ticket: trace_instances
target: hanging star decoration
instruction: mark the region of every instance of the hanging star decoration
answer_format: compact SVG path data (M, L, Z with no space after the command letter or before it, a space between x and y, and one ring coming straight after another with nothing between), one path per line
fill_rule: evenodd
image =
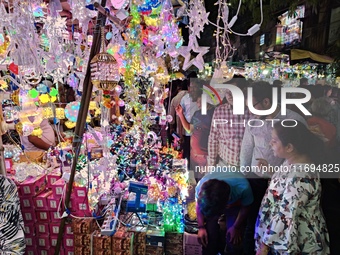
M200 38L200 34L204 29L204 25L209 23L208 17L210 13L206 11L202 0L195 0L189 5L188 16L190 21L189 24L189 29L191 33L192 33L199 38Z
M199 70L203 70L204 68L204 61L203 56L209 51L209 47L200 47L195 36L191 35L189 38L189 41L188 46L181 46L178 50L179 55L183 56L184 60L182 68L185 71L189 69L192 65L196 66ZM191 52L198 53L197 57L192 58Z

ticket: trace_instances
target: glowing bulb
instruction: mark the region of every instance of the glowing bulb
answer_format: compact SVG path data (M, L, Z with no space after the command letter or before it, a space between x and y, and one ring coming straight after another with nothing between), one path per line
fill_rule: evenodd
M115 90L119 95L122 91L122 87L118 85L115 87Z

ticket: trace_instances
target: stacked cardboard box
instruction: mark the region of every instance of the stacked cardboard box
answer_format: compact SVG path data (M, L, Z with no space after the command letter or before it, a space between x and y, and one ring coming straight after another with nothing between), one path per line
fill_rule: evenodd
M133 255L146 255L146 228L144 227L137 227L127 230L134 233L134 240Z
M170 255L183 255L183 233L166 233L165 236L165 254Z
M163 229L159 229L150 227L147 229L146 236L146 254L149 255L163 255L164 251L165 241L165 234Z
M65 185L64 181L62 185L54 185L60 180L60 173L56 172L52 172L47 175L43 175L36 177L27 178L24 182L18 184L22 213L25 226L26 254L31 255L44 255L53 254L56 245L59 232L60 220L60 215L62 212L58 213L58 208L64 208L62 205L62 196ZM66 223L60 253L62 255L73 255L73 235L70 223Z
M184 254L187 255L201 255L202 253L202 246L199 244L198 239L196 234L192 234L185 232L184 235L184 239L183 243L184 249Z
M95 231L93 235L93 245L92 243L93 249L93 254L96 255L112 255L112 248L111 250L112 244L112 238L109 236L105 236L101 235L100 231Z
M73 219L72 222L72 229L74 236L74 255L89 255L91 254L92 244L92 235L94 231L98 230L98 226L97 225L93 219Z
M134 237L134 233L132 232L128 232L126 229L122 228L121 227L112 237L112 250L114 255L133 255Z

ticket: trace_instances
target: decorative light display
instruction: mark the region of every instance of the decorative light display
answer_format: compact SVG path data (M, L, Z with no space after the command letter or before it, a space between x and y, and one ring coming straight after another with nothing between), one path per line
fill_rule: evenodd
M183 233L184 231L184 221L183 208L182 204L179 203L177 199L173 198L172 198L163 203L163 210L164 230L166 232L172 232Z

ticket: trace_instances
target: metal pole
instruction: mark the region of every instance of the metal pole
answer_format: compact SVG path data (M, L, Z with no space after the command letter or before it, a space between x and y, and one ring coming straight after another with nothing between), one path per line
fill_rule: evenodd
M2 130L0 133L1 134L0 139L0 175L6 176L5 158L4 155L4 148L2 138ZM2 107L1 101L0 103L0 124L1 126L3 121L4 122Z
M100 53L101 42L100 27L105 25L106 20L106 16L99 12L97 16L97 21L94 33L93 42L89 58L85 77L83 85L83 94L81 99L80 108L75 129L73 144L74 156L72 164L71 172L66 193L65 200L65 205L68 206L70 201L76 168L83 136L86 120L88 112L89 104L91 98L93 85L91 81L91 75L90 62L96 54ZM56 247L54 255L59 255L62 240L64 232L65 223L67 217L63 217L61 220ZM100 5L105 6L106 4L106 0L102 0Z
M100 13L104 15L111 21L112 21L119 30L123 31L124 27L121 25L121 21L120 19L116 17L111 15L105 8L98 4L100 3L96 2L95 1L94 6Z

